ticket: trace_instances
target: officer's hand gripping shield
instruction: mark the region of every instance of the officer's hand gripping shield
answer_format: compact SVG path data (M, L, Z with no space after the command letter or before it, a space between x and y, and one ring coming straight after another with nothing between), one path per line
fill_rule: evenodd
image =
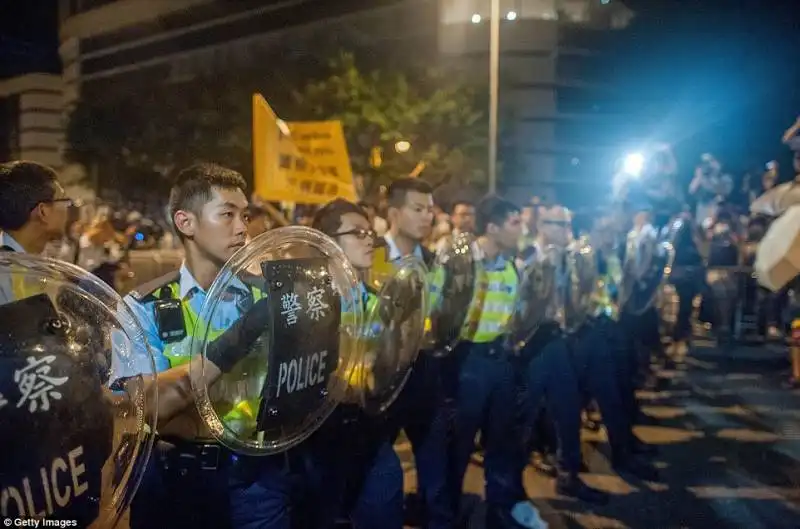
M225 266L211 287L192 334L191 350L201 355L191 366L192 383L200 416L214 437L234 451L250 455L265 455L284 451L303 441L319 427L346 395L349 376L360 359L359 336L364 320L359 279L346 257L334 241L318 231L303 227L286 227L262 234L236 253ZM231 354L237 360L223 368ZM219 350L219 343L224 343L224 351Z
M363 361L356 365L350 379L359 402L367 413L378 414L386 410L396 399L408 378L422 343L428 311L428 292L427 269L421 261L411 256L393 263L394 269L392 275L385 276L379 292L368 299L365 322L361 335L363 350Z
M424 342L425 349L433 351L435 355L444 356L452 352L458 342L469 315L470 308L476 288L475 266L472 246L475 238L468 234L461 234L454 237L450 245L438 254L430 275L430 285L429 314Z
M157 407L154 381L155 363L134 315L117 294L96 277L68 263L22 254L0 252L0 421L2 461L0 465L0 517L74 520L77 527L113 528L135 493L152 447Z

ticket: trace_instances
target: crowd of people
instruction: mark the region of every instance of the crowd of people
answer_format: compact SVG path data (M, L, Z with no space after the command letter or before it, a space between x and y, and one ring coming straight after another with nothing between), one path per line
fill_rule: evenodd
M541 470L554 475L557 493L596 505L610 501L609 494L582 481L581 432L585 410L598 408L608 435L612 468L622 476L658 482L659 473L649 459L656 451L633 433L642 416L635 391L644 384L661 385L655 367L682 362L689 350L692 311L698 294L708 297L706 266L744 264L738 246L731 263L714 263L720 245L739 245L739 237L756 237L740 226L741 213L729 207L735 186L712 156L704 157L687 189L695 207L690 208L676 185L674 158L660 148L640 174L620 174L611 202L576 214L562 205L533 198L521 207L496 195L435 205L433 189L420 178L397 178L375 205L336 199L317 209L297 209L293 220L330 236L362 278L365 304L375 295L368 280L379 246L390 263L417 258L435 272L438 265L469 254L475 275L464 312L452 350L420 350L398 399L379 415L367 414L356 404L342 404L308 439L284 453L260 458L234 453L218 443L193 406L191 365L201 361L208 384L230 374L248 353L271 318L262 293L247 281L218 300L220 320L196 325L209 289L232 256L280 222L270 207L250 204L242 174L214 164L197 164L180 172L168 198L168 227L137 212L100 208L88 224L68 217L71 203L51 169L28 161L0 165L0 246L6 251L43 255L48 250L114 284L116 279L102 267L118 266L133 249L182 247L184 260L178 269L134 289L124 299L143 330L141 350L153 350L158 378L151 378L145 362L134 362L114 375L115 388L144 375L145 383L158 387L156 447L131 506L130 528L329 528L345 519L356 528L402 529L404 522L431 529L459 527L463 480L473 452L483 451L487 528L539 528L547 526L527 497L521 474L532 458ZM418 492L405 498L401 465L393 448L402 430L411 444L417 469ZM561 295L582 279L572 265L591 254L592 302L579 310ZM668 269L678 305L674 324L665 337L656 298ZM217 331L203 361L187 344L205 325ZM455 291L454 282L433 273L430 280L431 305ZM661 263L651 254L643 269L639 262L661 240L669 240L674 253ZM776 180L777 166L772 164L762 180L765 189ZM19 297L12 286L0 285L6 304ZM88 519L89 504L70 512L73 518ZM634 274L638 291L625 283L629 274ZM468 251L454 250L468 239ZM794 167L800 173L799 148Z

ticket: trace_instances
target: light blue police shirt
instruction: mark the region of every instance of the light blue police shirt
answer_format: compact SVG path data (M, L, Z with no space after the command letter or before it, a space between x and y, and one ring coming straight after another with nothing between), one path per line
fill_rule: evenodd
M207 323L211 332L227 330L253 303L252 291L238 278L231 279L227 291L223 293L211 314L200 314L207 297L206 291L201 288L184 263L181 267L178 292L174 294L184 303L188 301L190 309L199 317L212 317ZM155 305L157 300L147 299L144 303L139 301L129 294L123 300L133 313L144 332L144 336L131 336L135 341L144 338L154 354L156 371L160 372L170 368L169 359L163 354L167 344L160 337L156 318ZM139 341L139 347L134 346L133 358L128 361L117 360L123 364L115 371L115 375L120 378L150 373L149 360L141 353L144 349ZM197 322L185 322L187 335L180 343L175 345L172 354L178 353L182 350L187 356L201 351L190 351L193 329ZM137 331L130 335L140 335Z
M404 257L396 244L388 232L384 237L385 242L387 243L388 253L387 253L389 261L396 261ZM418 258L422 262L424 258L421 245L418 243L415 248L413 253L414 257Z

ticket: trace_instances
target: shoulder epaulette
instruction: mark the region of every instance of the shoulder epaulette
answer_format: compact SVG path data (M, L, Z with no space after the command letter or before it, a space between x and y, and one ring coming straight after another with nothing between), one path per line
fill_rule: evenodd
M144 302L148 300L160 288L172 283L179 282L180 280L180 272L176 270L141 285L137 287L128 294L130 296L137 301Z

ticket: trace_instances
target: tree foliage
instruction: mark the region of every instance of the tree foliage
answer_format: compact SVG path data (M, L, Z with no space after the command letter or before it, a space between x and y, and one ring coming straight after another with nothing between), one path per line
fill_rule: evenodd
M315 120L336 119L343 123L354 171L359 174L378 176L376 181L384 183L394 178L408 175L420 161L425 162L424 177L436 184L448 181L482 182L485 176L487 131L485 115L478 107L482 97L478 90L443 72L430 69L405 72L385 70L361 71L352 54L342 54L330 62L330 74L292 93L298 120ZM376 170L369 161L374 147L382 150L382 164ZM410 142L412 148L406 153L395 153L395 143L402 140Z
M73 161L98 168L104 185L122 190L142 188L143 178L153 178L155 187L166 185L163 176L199 160L215 161L250 174L251 162L251 94L260 91L285 120L316 120L339 119L343 123L355 174L372 176L375 183L406 175L422 160L427 165L422 175L436 184L447 180L482 181L486 164L486 125L483 112L476 109L481 96L476 90L436 71L360 71L352 55L344 54L330 63L330 71L307 84L280 74L280 66L267 74L261 69L242 70L196 77L181 83L148 80L113 84L84 94L72 113L67 129L67 157ZM372 147L383 147L383 165L378 169L371 168L369 160ZM405 155L394 152L394 143L400 140L408 140L413 147Z

